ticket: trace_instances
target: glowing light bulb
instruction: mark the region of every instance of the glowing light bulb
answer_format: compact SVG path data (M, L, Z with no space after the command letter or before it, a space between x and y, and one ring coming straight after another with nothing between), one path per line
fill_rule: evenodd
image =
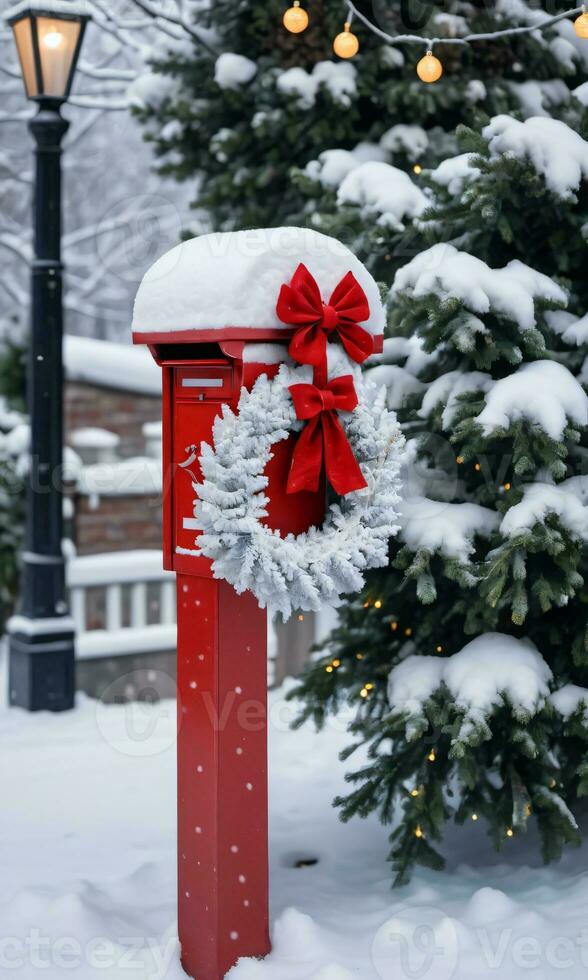
M420 826L417 826L415 830L415 836L418 838L422 838L424 835L422 830Z
M474 822L478 820L478 816L477 813L473 813L471 816L472 821L474 821Z
M293 6L286 11L283 17L283 23L285 28L291 33L296 34L303 32L308 27L309 21L309 17L307 13L300 5L300 0L293 0Z
M359 41L356 35L351 32L351 26L348 21L344 26L344 31L336 36L333 45L335 54L344 59L348 59L354 57L357 53L359 49Z
M374 606L376 609L380 609L382 606L382 601L378 599L378 600L375 601Z
M436 760L436 754L434 750L432 750L429 754L427 758L428 758L428 761L433 762Z
M419 796L419 790L417 789L413 789L410 794L413 798Z
M439 80L443 73L443 67L439 59L434 56L432 51L428 51L426 55L417 63L417 75L422 81L428 84L433 83Z
M396 631L398 628L398 623L397 621L393 621L392 623L391 621L390 627L392 631Z
M55 50L62 46L64 42L64 35L59 31L57 27L53 25L43 37L43 45L51 50Z
M332 661L332 665L334 668L338 668L341 664L341 660L339 659L335 659Z
M421 174L423 169L421 165L416 163L413 167L413 171L415 175L419 175Z
M588 14L585 10L574 22L574 28L577 36L583 39L588 39Z
M334 668L333 667L332 665L328 665L325 669L326 672L328 673L332 673Z
M512 828L508 828L506 832L506 836L510 838L511 838L514 836L514 832Z
M303 614L299 614L298 617L297 616L299 622L303 622L305 618Z
M443 646L441 645L437 645L436 648L436 652L440 654L441 653L443 652Z

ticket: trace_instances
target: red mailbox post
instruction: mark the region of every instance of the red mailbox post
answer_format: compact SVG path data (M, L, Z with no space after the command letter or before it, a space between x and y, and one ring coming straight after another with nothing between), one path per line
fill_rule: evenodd
M162 371L164 507L163 546L165 567L177 572L178 638L178 917L183 966L188 974L201 980L220 980L240 957L260 957L270 951L268 916L267 681L267 616L250 593L238 596L230 585L213 577L210 561L198 553L193 483L200 478L199 459L201 442L211 442L213 422L225 404L236 410L242 387L250 389L261 372L273 376L287 356L287 344L294 330L276 321L275 304L281 281L290 277L299 261L336 267L335 276L360 263L341 245L324 236L298 229L275 229L270 231L207 236L185 243L163 257L146 276L137 296L133 328L134 342L147 344ZM316 493L285 493L292 453L291 438L274 447L274 456L268 467L268 525L284 533L300 533L323 519L325 503L324 481ZM253 302L237 301L247 284L257 294Z

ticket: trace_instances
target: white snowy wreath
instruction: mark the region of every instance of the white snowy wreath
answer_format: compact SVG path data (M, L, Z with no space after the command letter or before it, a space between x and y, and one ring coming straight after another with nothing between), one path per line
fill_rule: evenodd
M321 528L313 527L303 534L283 537L260 522L267 514L265 469L272 456L271 447L302 427L297 419L288 386L312 380L311 368L282 365L273 381L261 374L251 391L242 390L237 415L226 405L213 426L213 447L202 442L200 462L203 480L193 485L198 495L194 511L201 533L197 540L198 551L212 560L214 576L228 581L239 594L249 589L263 607L269 606L287 619L295 609L316 610L325 602L336 606L342 595L362 589L366 570L388 564L388 539L398 531L399 473L404 442L395 415L386 408L385 389L379 389L356 370L354 374L359 403L354 412L340 414L341 423L368 484L367 488L353 492L330 505Z

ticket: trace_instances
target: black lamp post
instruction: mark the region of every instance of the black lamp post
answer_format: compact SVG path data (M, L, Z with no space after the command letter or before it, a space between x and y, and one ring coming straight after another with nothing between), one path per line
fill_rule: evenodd
M32 300L27 385L27 398L31 431L29 476L21 602L19 610L9 623L9 704L31 710L61 711L73 707L75 686L74 627L66 604L64 559L62 552L62 502L63 388L62 346L63 321L61 243L61 142L70 125L61 115L61 106L68 98L89 14L85 5L67 0L48 0L44 3L32 1L15 5L4 17L14 32L27 97L38 103L38 112L28 125L36 143L36 177L34 211L34 256L32 268Z

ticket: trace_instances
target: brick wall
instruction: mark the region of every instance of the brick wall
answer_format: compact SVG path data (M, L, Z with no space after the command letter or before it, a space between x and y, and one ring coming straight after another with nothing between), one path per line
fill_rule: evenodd
M160 549L162 541L162 502L160 496L101 496L96 506L90 497L79 495L75 498L75 518L74 541L79 555L139 549Z
M134 494L123 496L100 496L96 501L82 494L73 497L75 515L71 532L78 554L82 555L95 553L161 547L162 502L160 496L141 496ZM69 443L69 433L74 429L96 427L109 430L119 435L121 441L117 451L119 457L145 456L145 443L142 431L143 423L160 420L161 416L161 404L159 396L151 396L119 391L84 383L67 381L65 388L65 440Z
M67 381L65 388L65 421L66 441L69 432L74 429L93 427L103 428L118 434L121 440L118 453L121 457L144 456L145 446L141 428L145 422L158 421L161 417L161 404L160 397L124 392L83 383Z

